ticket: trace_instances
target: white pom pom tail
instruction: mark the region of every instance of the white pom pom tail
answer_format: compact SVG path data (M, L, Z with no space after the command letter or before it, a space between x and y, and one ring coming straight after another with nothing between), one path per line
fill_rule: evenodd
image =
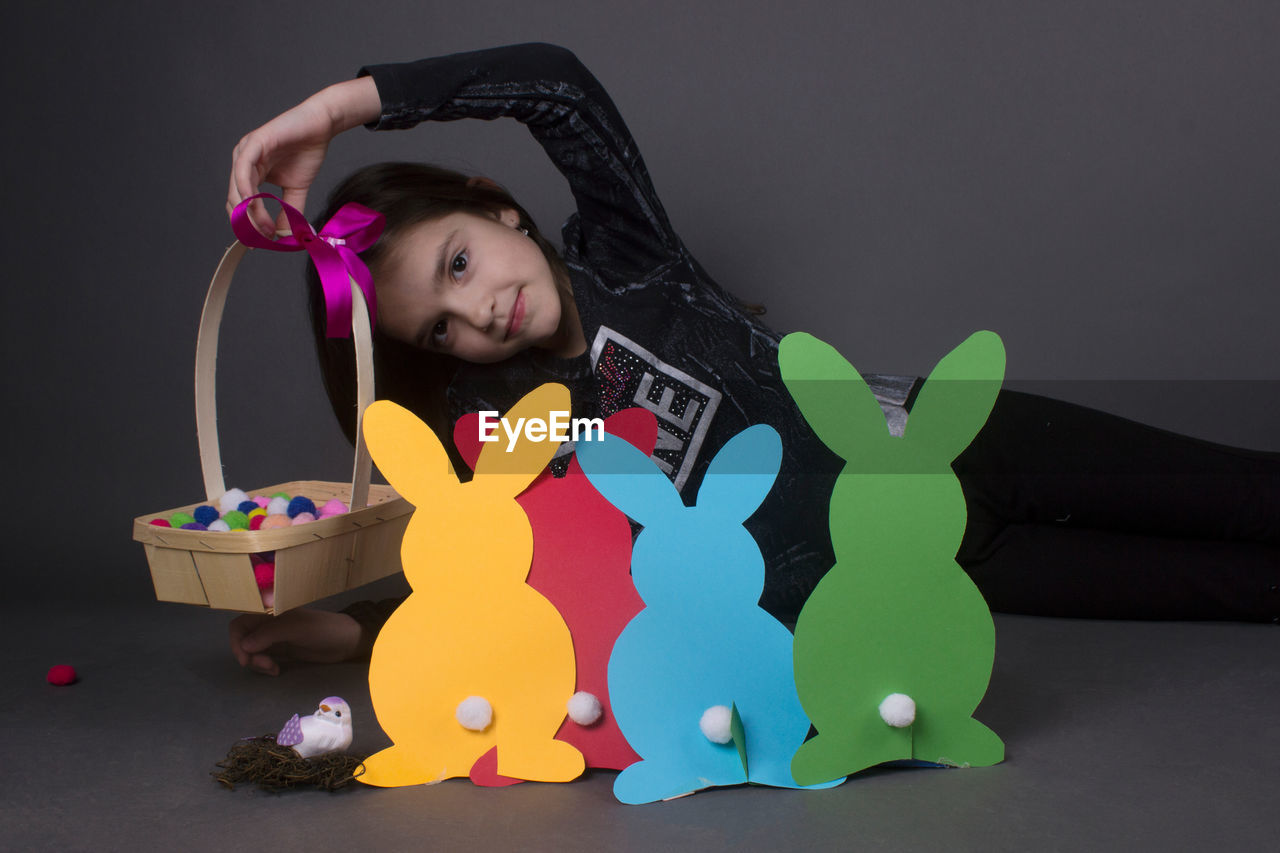
M595 695L585 691L576 692L567 702L567 712L570 719L577 724L583 726L591 726L601 718L603 711L602 703Z
M279 497L271 499L268 504L267 511L268 515L286 515L289 502L287 499Z
M732 732L731 728L732 712L729 706L717 705L708 708L703 714L700 720L699 725L702 732L710 741L720 744L726 744L732 741Z
M225 520L219 518L209 523L208 530L218 532L229 532L231 528Z
M493 716L493 708L487 699L477 696L469 696L458 705L456 712L456 717L460 725L471 731L484 731L491 724Z
M887 696L879 705L879 713L884 722L890 726L897 728L904 728L913 724L916 713L916 706L914 701L910 696L899 693L894 693Z

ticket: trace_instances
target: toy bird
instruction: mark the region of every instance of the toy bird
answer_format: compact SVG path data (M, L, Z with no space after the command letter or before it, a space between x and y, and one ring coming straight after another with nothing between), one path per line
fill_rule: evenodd
M292 747L304 759L328 753L345 751L351 745L353 733L351 714L348 704L341 697L331 696L322 700L314 714L301 718L296 714L285 724L275 739L279 745Z

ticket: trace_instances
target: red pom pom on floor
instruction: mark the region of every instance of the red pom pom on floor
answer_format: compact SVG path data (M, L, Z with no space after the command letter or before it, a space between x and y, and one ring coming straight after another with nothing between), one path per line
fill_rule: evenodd
M61 663L50 668L47 674L47 680L49 684L60 686L70 685L77 681L77 674L73 667Z

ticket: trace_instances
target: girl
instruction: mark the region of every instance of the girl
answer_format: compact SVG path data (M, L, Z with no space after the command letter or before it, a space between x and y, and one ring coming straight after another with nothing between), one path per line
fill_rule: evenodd
M284 201L301 209L333 136L362 124L381 129L406 128L425 120L512 117L525 124L569 182L578 210L563 227L564 255L559 255L513 198L491 180L400 162L364 168L335 188L320 222L351 201L385 214L387 230L362 257L373 273L378 301L375 353L379 395L414 409L450 447L450 423L464 411L504 410L535 385L554 380L570 386L576 416L598 417L638 404L655 412L662 432L654 457L683 493L695 494L707 462L728 438L753 423L770 423L781 434L786 455L775 487L749 524L769 567L762 605L783 618L794 615L832 560L825 505L841 463L809 430L780 381L776 360L778 335L709 278L672 230L629 132L599 82L565 49L534 43L362 70L358 78L329 87L244 137L234 150L228 209L270 182L282 188ZM1003 391L985 429L955 464L969 504L969 524L958 557L996 610L1063 616L1280 621L1280 457L1197 441L1065 403ZM290 611L277 618L242 616L231 622L231 646L241 664L274 674L282 651L307 660L340 661L366 653L391 604L360 603L344 612ZM350 341L325 338L318 282L309 270L317 344L332 405L350 436L355 434ZM902 430L914 385L910 378L868 376L893 429ZM276 231L270 215L255 201L249 215L264 236Z

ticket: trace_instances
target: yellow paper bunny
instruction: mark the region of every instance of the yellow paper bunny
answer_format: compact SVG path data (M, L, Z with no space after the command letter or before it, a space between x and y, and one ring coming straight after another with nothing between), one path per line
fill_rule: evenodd
M542 471L556 450L557 442L520 437L509 450L507 440L485 443L471 482L460 484L437 437L419 419L394 403L379 400L365 411L362 430L375 462L394 488L415 507L400 550L405 575L414 590L377 635L370 666L370 691L378 721L394 745L368 758L360 782L387 787L425 783L467 774L476 760L496 745L499 774L538 781L569 781L582 773L585 764L579 750L554 738L575 685L575 662L570 633L557 609L526 582L533 546L530 524L515 497ZM569 410L569 393L562 385L544 384L524 397L505 415L511 423L522 417L549 420L549 412Z

